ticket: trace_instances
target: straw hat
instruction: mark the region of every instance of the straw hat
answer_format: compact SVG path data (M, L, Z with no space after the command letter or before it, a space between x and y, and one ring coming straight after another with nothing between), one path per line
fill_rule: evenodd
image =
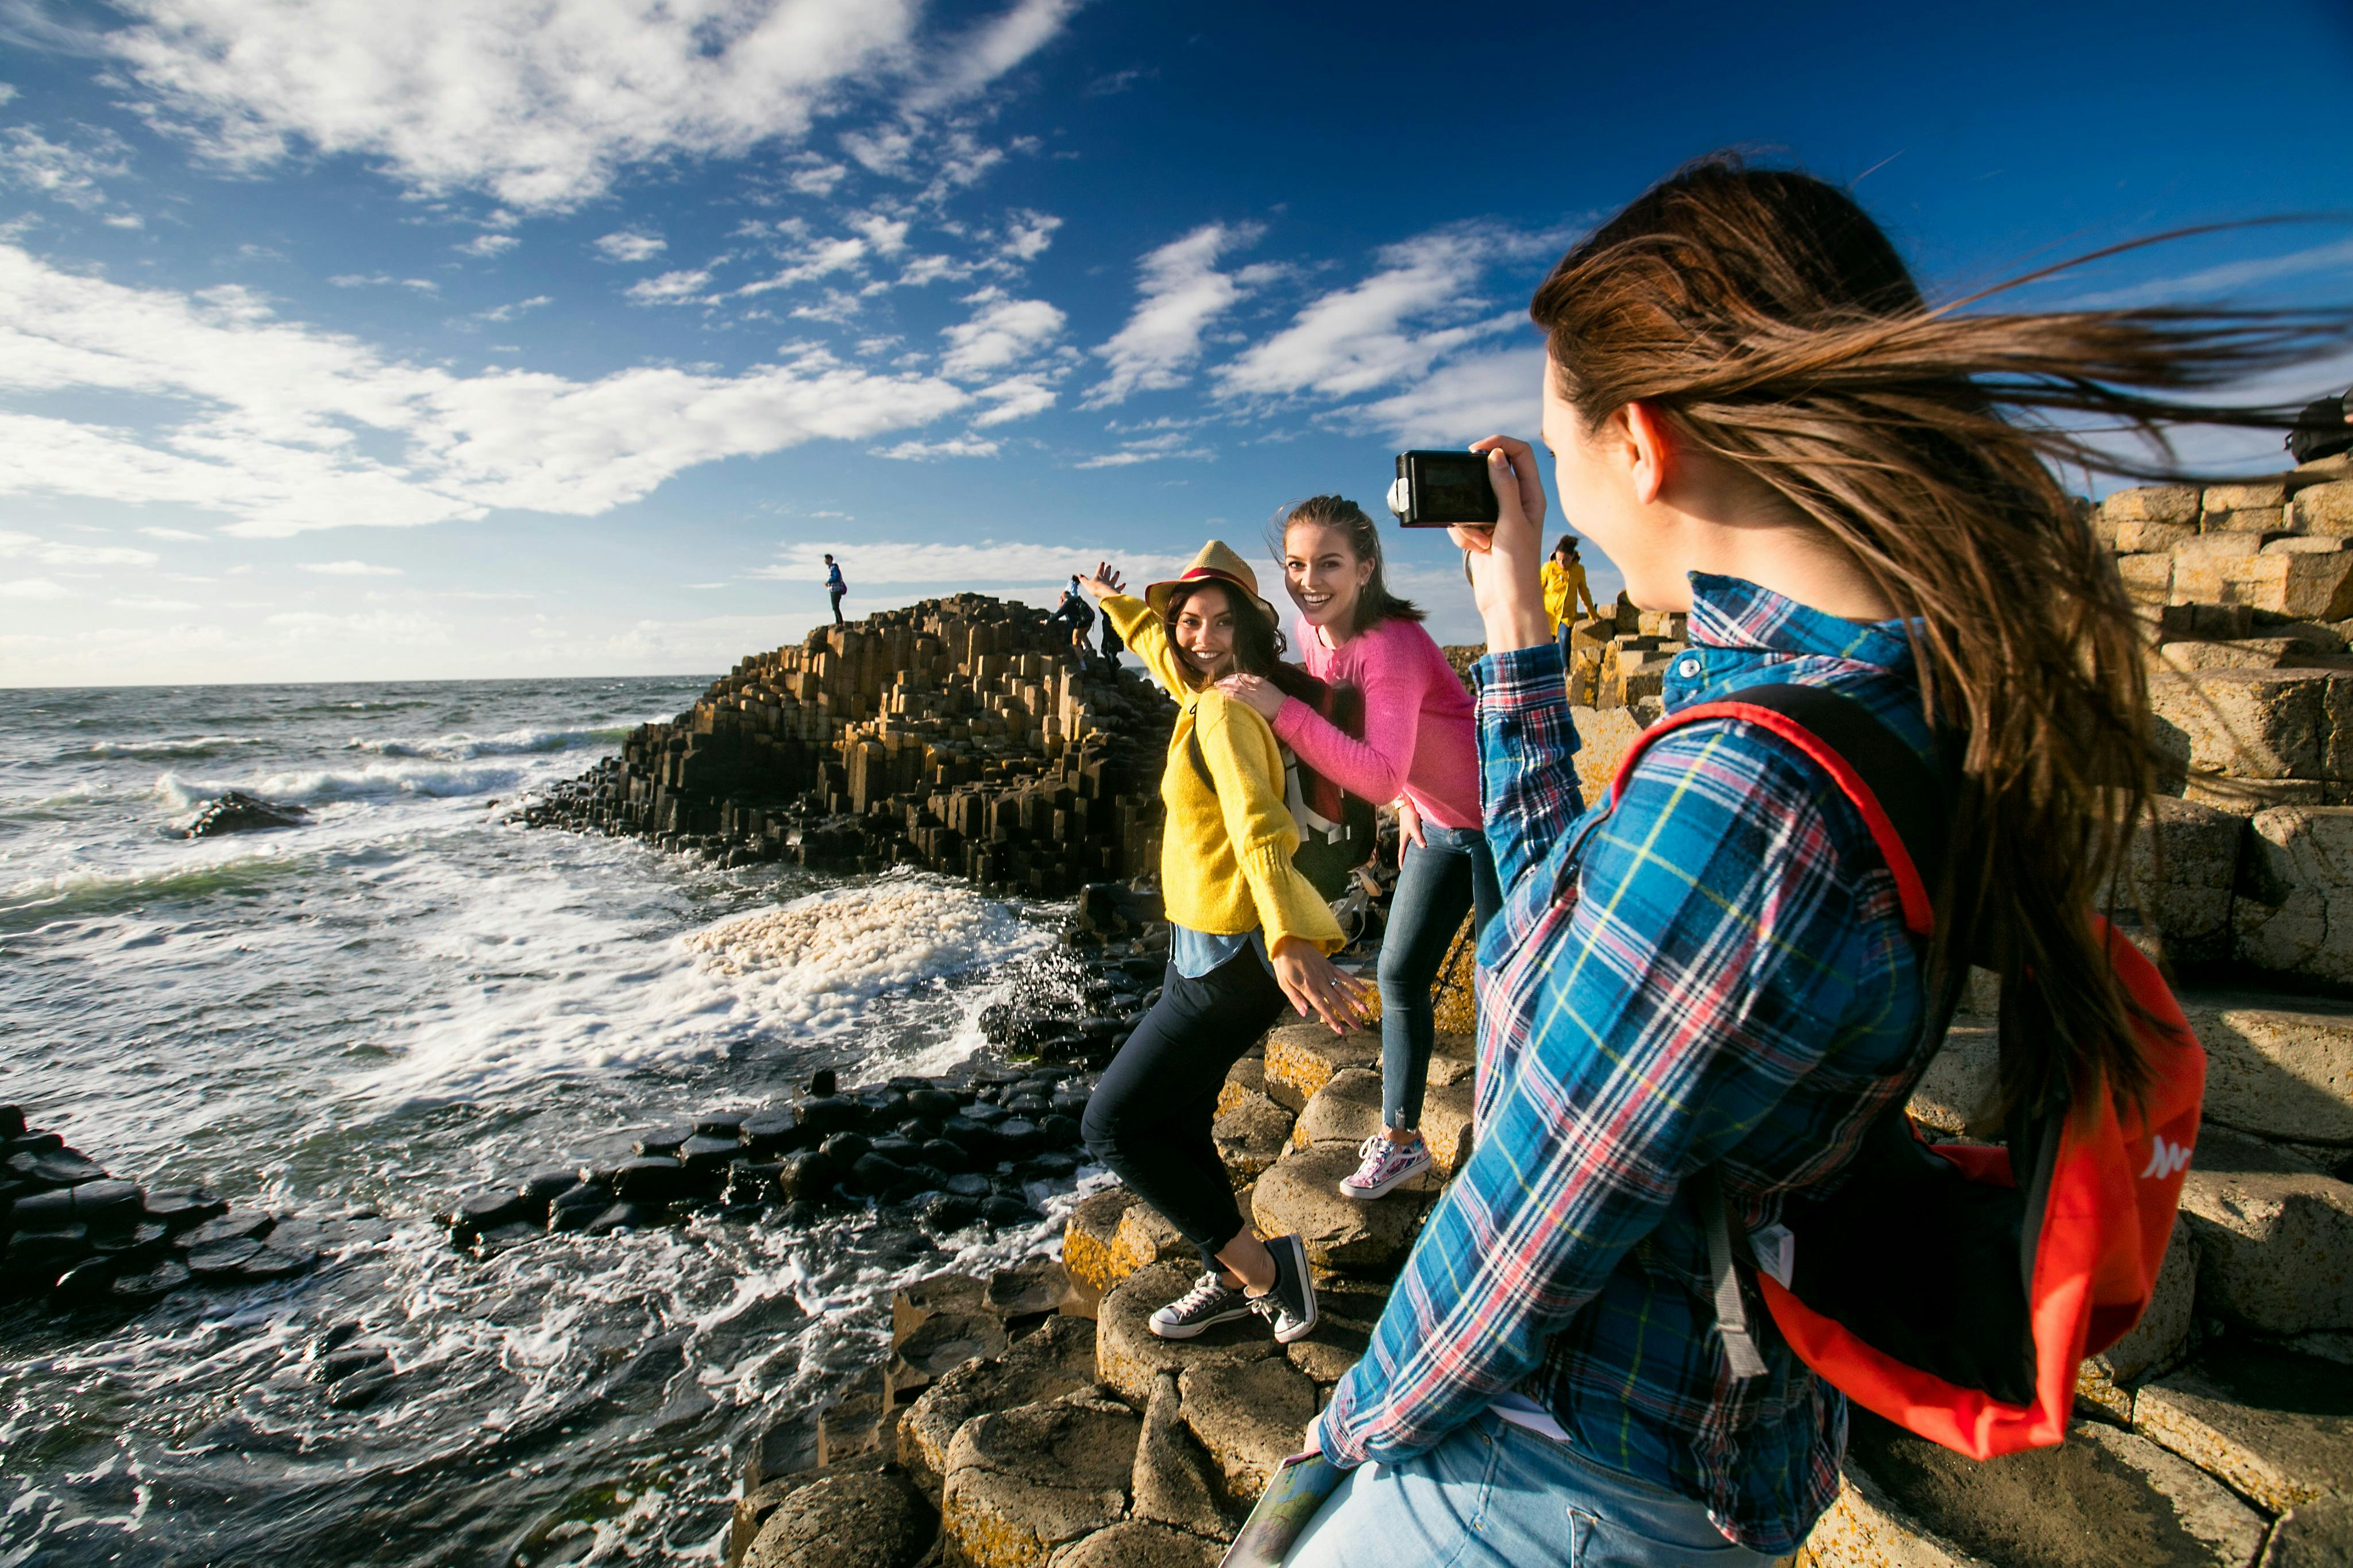
M1221 541L1212 540L1202 548L1190 565L1177 579L1149 584L1144 596L1157 616L1166 618L1169 597L1178 587L1207 581L1219 581L1239 588L1257 604L1271 624L1279 627L1282 622L1273 606L1258 593L1254 573L1249 563Z

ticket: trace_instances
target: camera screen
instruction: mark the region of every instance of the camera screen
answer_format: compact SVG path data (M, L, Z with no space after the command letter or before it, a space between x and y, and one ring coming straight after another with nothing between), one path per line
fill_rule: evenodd
M1493 521L1496 515L1496 505L1484 460L1475 455L1434 453L1420 457L1415 479L1415 508L1418 517L1434 522Z

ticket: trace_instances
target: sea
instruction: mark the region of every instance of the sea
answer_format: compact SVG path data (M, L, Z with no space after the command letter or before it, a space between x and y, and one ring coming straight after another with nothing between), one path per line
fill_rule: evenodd
M469 1191L614 1152L702 1110L783 1103L828 1066L849 1086L953 1069L983 1050L978 1012L1048 971L1063 906L1007 902L930 876L842 877L776 865L726 869L629 841L518 826L507 817L534 790L585 771L636 725L687 708L707 680L668 678L0 691L0 1096L117 1174L153 1186L205 1185L238 1206L334 1221L320 1268L290 1282L227 1291L189 1289L130 1319L61 1316L38 1301L0 1301L0 1565L710 1563L722 1560L741 1450L753 1433L821 1408L886 1353L892 1289L940 1269L988 1270L1052 1248L1071 1194L1040 1190L1038 1225L927 1239L898 1220L848 1211L807 1228L705 1215L673 1228L537 1237L479 1257L453 1247L435 1216ZM315 1376L322 1351L350 1337L384 1345L397 1375L364 1409L331 1408ZM178 836L203 805L233 788L307 810L299 826L203 839ZM723 939L730 923L778 913L757 953Z

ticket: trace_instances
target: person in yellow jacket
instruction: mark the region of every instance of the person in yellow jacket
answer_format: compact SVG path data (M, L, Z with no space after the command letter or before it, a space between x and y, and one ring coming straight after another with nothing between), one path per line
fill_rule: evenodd
M1579 555L1578 542L1575 535L1565 533L1559 537L1553 552L1540 569L1540 584L1544 604L1555 638L1561 643L1566 658L1567 632L1572 611L1581 605L1584 616L1591 617L1599 615Z
M1303 1246L1294 1235L1263 1239L1242 1219L1211 1133L1217 1101L1229 1068L1289 1006L1339 1031L1366 1016L1365 987L1328 962L1344 940L1329 907L1291 861L1300 834L1284 804L1284 757L1267 720L1212 684L1228 674L1250 673L1280 684L1305 674L1282 662L1282 637L1249 565L1224 543L1212 541L1180 578L1150 585L1142 600L1124 593L1120 574L1103 563L1084 584L1125 643L1179 704L1160 788L1166 810L1160 882L1173 940L1162 994L1103 1072L1082 1120L1088 1149L1199 1248L1205 1269L1190 1290L1150 1316L1150 1331L1166 1339L1190 1339L1214 1324L1260 1312L1286 1344L1313 1329L1319 1313Z

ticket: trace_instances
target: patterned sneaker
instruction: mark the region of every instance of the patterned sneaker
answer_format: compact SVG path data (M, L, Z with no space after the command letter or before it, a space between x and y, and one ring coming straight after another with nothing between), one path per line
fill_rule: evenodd
M1199 1277L1189 1292L1155 1311L1147 1321L1151 1332L1159 1338L1177 1340L1194 1338L1213 1325L1250 1316L1252 1308L1243 1289L1224 1284L1218 1270L1213 1268Z
M1343 1194L1353 1199L1368 1200L1380 1197L1405 1182L1430 1168L1433 1163L1426 1141L1418 1140L1409 1146L1394 1143L1377 1132L1362 1142L1359 1152L1362 1161L1357 1170L1341 1181L1338 1187Z
M1271 1321L1278 1342L1288 1344L1312 1331L1320 1317L1316 1296L1303 1243L1294 1236L1282 1236L1268 1239L1265 1244L1274 1262L1276 1276L1274 1286L1263 1295L1246 1297L1248 1307Z

